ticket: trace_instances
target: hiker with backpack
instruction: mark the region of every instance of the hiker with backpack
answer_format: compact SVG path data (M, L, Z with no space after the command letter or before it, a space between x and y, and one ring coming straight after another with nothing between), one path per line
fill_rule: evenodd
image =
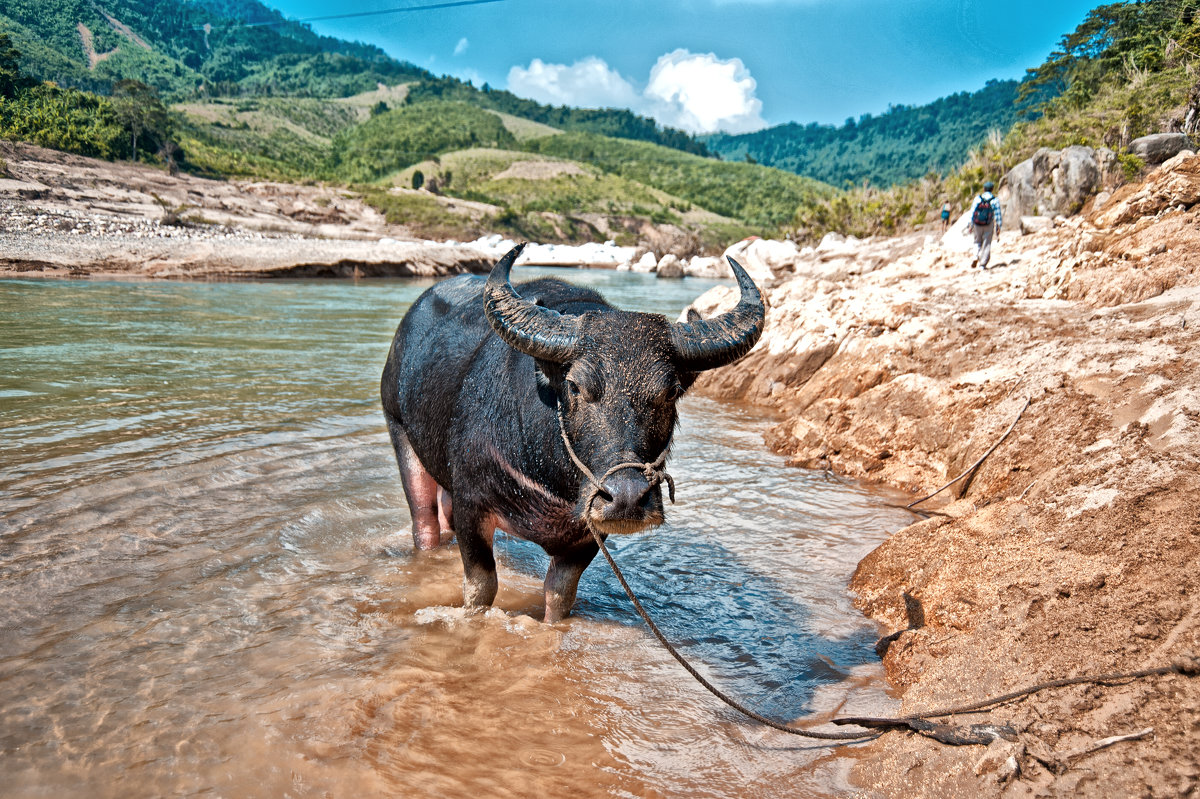
M983 187L983 192L975 198L970 215L976 250L976 257L972 264L972 269L977 263L981 269L986 269L990 259L992 238L1000 233L1002 222L1001 205L993 193L994 185L993 181L986 181Z

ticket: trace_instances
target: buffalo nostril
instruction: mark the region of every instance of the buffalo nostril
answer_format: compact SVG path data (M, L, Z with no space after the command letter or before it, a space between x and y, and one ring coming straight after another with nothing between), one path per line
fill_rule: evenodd
M641 518L645 513L651 491L651 487L643 475L636 473L630 474L618 474L611 477L603 483L603 489L612 497L603 507L604 518L614 519L619 518Z

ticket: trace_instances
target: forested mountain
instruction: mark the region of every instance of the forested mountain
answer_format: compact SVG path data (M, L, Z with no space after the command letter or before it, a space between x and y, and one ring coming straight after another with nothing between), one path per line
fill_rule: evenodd
M318 35L301 23L289 22L276 11L254 0L107 0L102 7L89 0L1 0L0 33L8 32L21 55L21 72L36 79L107 95L118 81L131 78L154 87L167 102L215 96L345 97L375 89L378 84L409 83L410 103L433 99L458 100L559 127L651 142L703 155L708 154L703 144L682 131L661 127L653 120L620 108L594 110L547 106L486 87L482 90L451 77L439 78L418 66L391 58L378 47Z
M311 96L344 96L374 88L379 82L394 83L432 77L430 73L411 64L392 59L378 48L317 35L304 25L285 22L278 13L252 0L205 0L201 2L175 2L168 0L110 0L101 7L88 0L5 0L0 6L0 31L8 32L22 55L22 70L36 79L103 93L121 79L136 79L157 89L165 99L178 99L202 93L221 94L249 92ZM278 24L247 26L243 22L269 22Z
M1019 83L1011 81L989 81L983 89L973 93L961 92L921 106L897 105L878 116L864 115L841 126L790 123L747 134L735 135L719 134L705 138L708 147L729 161L747 159L841 186L871 185L887 186L920 178L931 172L944 173L962 163L971 149L983 144L992 130L1005 134L1022 115L1015 104Z

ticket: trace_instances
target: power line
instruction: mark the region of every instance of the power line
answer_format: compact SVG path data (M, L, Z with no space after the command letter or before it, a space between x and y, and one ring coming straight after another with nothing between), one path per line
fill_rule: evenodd
M195 28L195 30L204 30L206 34L213 29L226 29L242 27L258 27L282 25L288 24L383 15L416 11L444 9L454 7L478 5L489 3L503 2L506 0L456 0L451 2L435 3L417 6L409 6L378 10L317 16L291 20L286 19L260 22L235 23L230 25L218 26L206 25Z

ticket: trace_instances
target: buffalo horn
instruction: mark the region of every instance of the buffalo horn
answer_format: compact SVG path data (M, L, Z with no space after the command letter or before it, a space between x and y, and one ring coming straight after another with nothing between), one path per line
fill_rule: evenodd
M491 326L504 341L516 350L542 360L559 363L569 360L575 355L579 338L579 317L566 316L522 298L511 284L509 275L515 261L525 247L523 242L510 250L495 266L489 276L484 289L484 312Z
M671 334L676 356L677 365L682 371L697 372L718 367L733 362L745 355L757 342L764 330L765 310L759 291L746 271L731 257L727 257L739 285L740 297L738 304L733 310L709 320L700 320L671 324Z

